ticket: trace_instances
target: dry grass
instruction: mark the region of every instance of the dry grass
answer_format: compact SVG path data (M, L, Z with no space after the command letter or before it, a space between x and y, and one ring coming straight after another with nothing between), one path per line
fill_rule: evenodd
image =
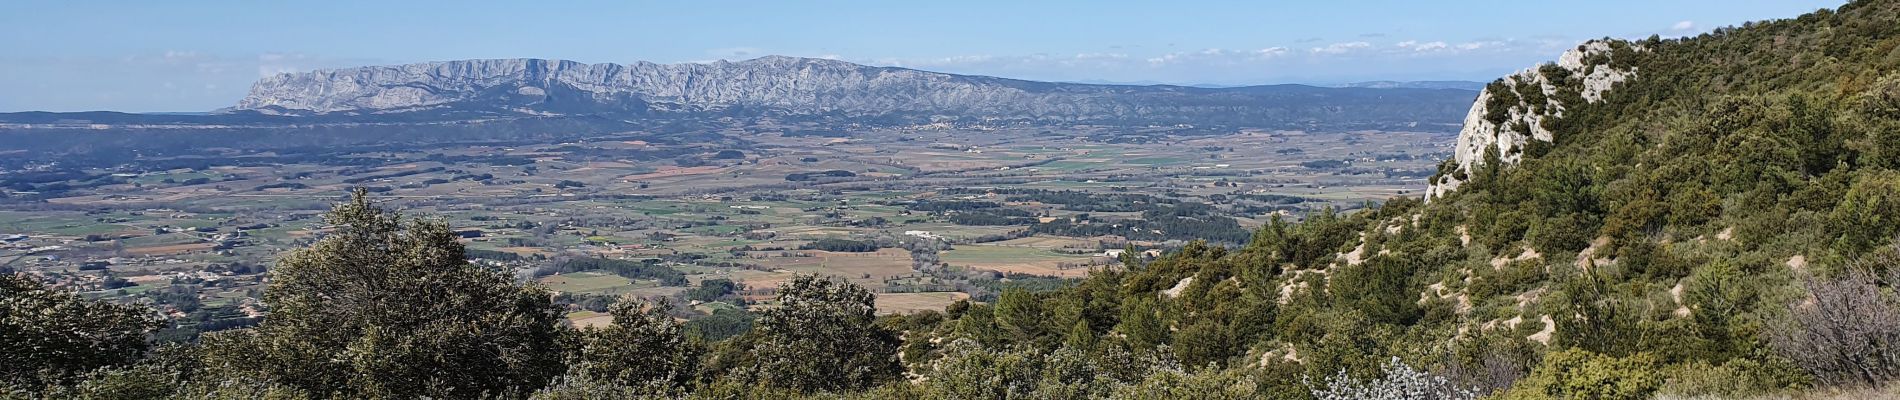
M970 295L960 292L926 292L922 293L878 293L876 299L876 305L877 311L880 315L903 314L927 310L940 311L949 305L959 300L968 299Z
M1096 240L1089 238L1079 238L1039 235L988 243L985 245L992 245L1016 247L1027 247L1047 249L1070 248L1093 248L1099 244ZM1051 219L1055 217L1044 217Z
M1859 400L1882 399L1900 399L1900 385L1890 385L1883 388L1837 388L1815 389L1807 391L1794 393L1783 393L1731 398L1712 396L1685 396L1662 394L1655 398L1659 400Z
M576 328L595 327L604 327L612 325L612 318L609 314L590 311L578 311L567 314L566 318L569 323Z
M1044 276L1065 277L1082 277L1088 274L1090 268L1064 268L1063 264L1078 264L1107 262L1107 257L1099 257L1058 253L1044 249L1025 247L1012 247L981 245L963 245L942 254L943 261L951 265L983 270Z
M696 167L670 167L664 168L652 173L623 176L620 179L624 181L637 181L679 176L707 174L719 172L725 169L724 167L714 166L700 166Z
M896 276L913 274L912 261L908 252L902 249L888 248L874 252L860 253L817 251L795 251L802 257L773 257L762 260L758 263L785 272L756 278L748 277L745 283L755 289L774 287L787 280L795 273L804 273L839 277L875 290L881 287L884 279Z

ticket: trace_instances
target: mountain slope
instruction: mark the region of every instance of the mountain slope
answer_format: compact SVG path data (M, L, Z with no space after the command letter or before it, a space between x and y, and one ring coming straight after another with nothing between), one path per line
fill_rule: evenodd
M770 113L927 121L947 119L1162 124L1186 123L1279 126L1339 122L1402 124L1448 124L1473 93L1454 89L1398 89L1324 88L1296 85L1215 88L1103 85L1039 82L860 65L831 60L771 56L747 61L700 64L596 64L532 59L470 60L353 68L278 75L261 79L234 109L297 115L335 113L386 113L444 108L475 109L528 114L612 113L651 114L682 113Z
M1900 374L1839 370L1856 362L1828 364L1816 358L1884 357L1878 341L1900 334L1890 320L1900 301L1873 279L1849 280L1862 314L1829 314L1852 329L1851 340L1818 345L1798 339L1827 327L1808 291L1839 287L1835 276L1900 269L1893 242L1900 229L1900 69L1900 0L1865 0L1791 19L1752 23L1691 38L1587 42L1558 60L1491 83L1473 106L1455 159L1444 162L1428 202L1397 197L1377 209L1348 215L1321 214L1296 224L1270 222L1239 250L1193 245L1122 271L1105 271L1056 293L1007 293L995 303L962 310L918 341L971 339L1001 357L1022 346L1142 354L1173 360L1216 384L1227 378L1261 383L1281 396L1306 398L1309 379L1347 370L1347 377L1372 377L1392 357L1507 398L1648 398L1657 393L1733 397L1796 390L1819 384L1881 384ZM966 349L945 357L965 361Z

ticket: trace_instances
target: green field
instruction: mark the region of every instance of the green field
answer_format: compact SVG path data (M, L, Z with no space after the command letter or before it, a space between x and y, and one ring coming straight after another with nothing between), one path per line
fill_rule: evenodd
M988 265L1006 263L1026 263L1048 261L1069 261L1087 259L1085 255L1064 254L1044 249L1028 247L1013 247L982 245L964 245L943 253L942 260L953 265Z
M640 288L657 286L648 282L638 282L616 275L598 272L577 272L572 273L552 275L541 278L540 282L548 286L550 290L562 292L580 293L620 294Z

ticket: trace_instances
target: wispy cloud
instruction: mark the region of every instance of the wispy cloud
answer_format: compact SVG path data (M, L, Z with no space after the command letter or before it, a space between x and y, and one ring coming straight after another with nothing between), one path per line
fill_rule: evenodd
M1673 31L1687 31L1695 29L1696 25L1694 21L1687 20L1683 20L1674 24L1669 28Z
M744 46L709 49L705 51L707 55L724 58L753 58L769 54L761 49L756 47Z
M1343 54L1360 50L1367 49L1372 47L1371 43L1362 41L1356 41L1354 42L1343 42L1330 44L1326 46L1310 48L1310 52L1317 54L1329 54L1334 55Z
M1398 42L1394 46L1400 49L1421 53L1427 53L1446 50L1451 47L1444 41L1421 42L1413 40Z
M1319 83L1370 80L1425 80L1448 79L1487 80L1505 73L1554 59L1565 50L1575 46L1580 40L1557 37L1532 37L1528 38L1480 38L1464 40L1450 40L1435 38L1407 38L1403 40L1344 40L1302 44L1292 41L1252 47L1226 47L1158 52L1040 53L1023 55L983 54L941 57L903 58L844 58L848 61L954 73L998 76L1024 79L1062 81L1096 81L1195 84Z

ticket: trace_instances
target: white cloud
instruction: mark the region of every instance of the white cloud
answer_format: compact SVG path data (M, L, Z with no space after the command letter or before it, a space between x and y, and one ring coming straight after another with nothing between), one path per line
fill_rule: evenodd
M1284 47L1270 47L1251 51L1243 50L1232 50L1217 48L1210 48L1197 51L1185 52L1174 52L1144 59L1150 66L1159 66L1171 64L1228 65L1233 65L1245 62L1270 59L1285 54L1289 50Z
M1276 58L1287 54L1290 50L1285 47L1269 47L1261 49L1252 52L1254 57L1262 59Z
M1478 41L1472 42L1462 43L1456 46L1459 50L1468 51L1473 51L1477 50L1504 47L1509 45L1509 43L1502 41Z
M167 61L187 61L196 60L201 58L201 54L194 51L188 51L168 50L162 54L162 58Z
M1313 47L1310 51L1316 54L1343 54L1354 51L1366 49L1371 47L1371 43L1361 41L1353 42L1334 43L1324 47Z
M997 58L992 55L963 55L961 56L953 56L940 58L935 60L927 61L923 64L947 65L977 63L988 62Z
M1451 48L1448 44L1442 41L1422 42L1411 40L1396 43L1395 47L1405 50L1408 50L1419 53L1426 53L1442 51Z
M1696 24L1692 21L1688 20L1683 20L1685 21L1680 21L1672 25L1670 29L1674 31L1685 31L1692 30L1696 28Z

